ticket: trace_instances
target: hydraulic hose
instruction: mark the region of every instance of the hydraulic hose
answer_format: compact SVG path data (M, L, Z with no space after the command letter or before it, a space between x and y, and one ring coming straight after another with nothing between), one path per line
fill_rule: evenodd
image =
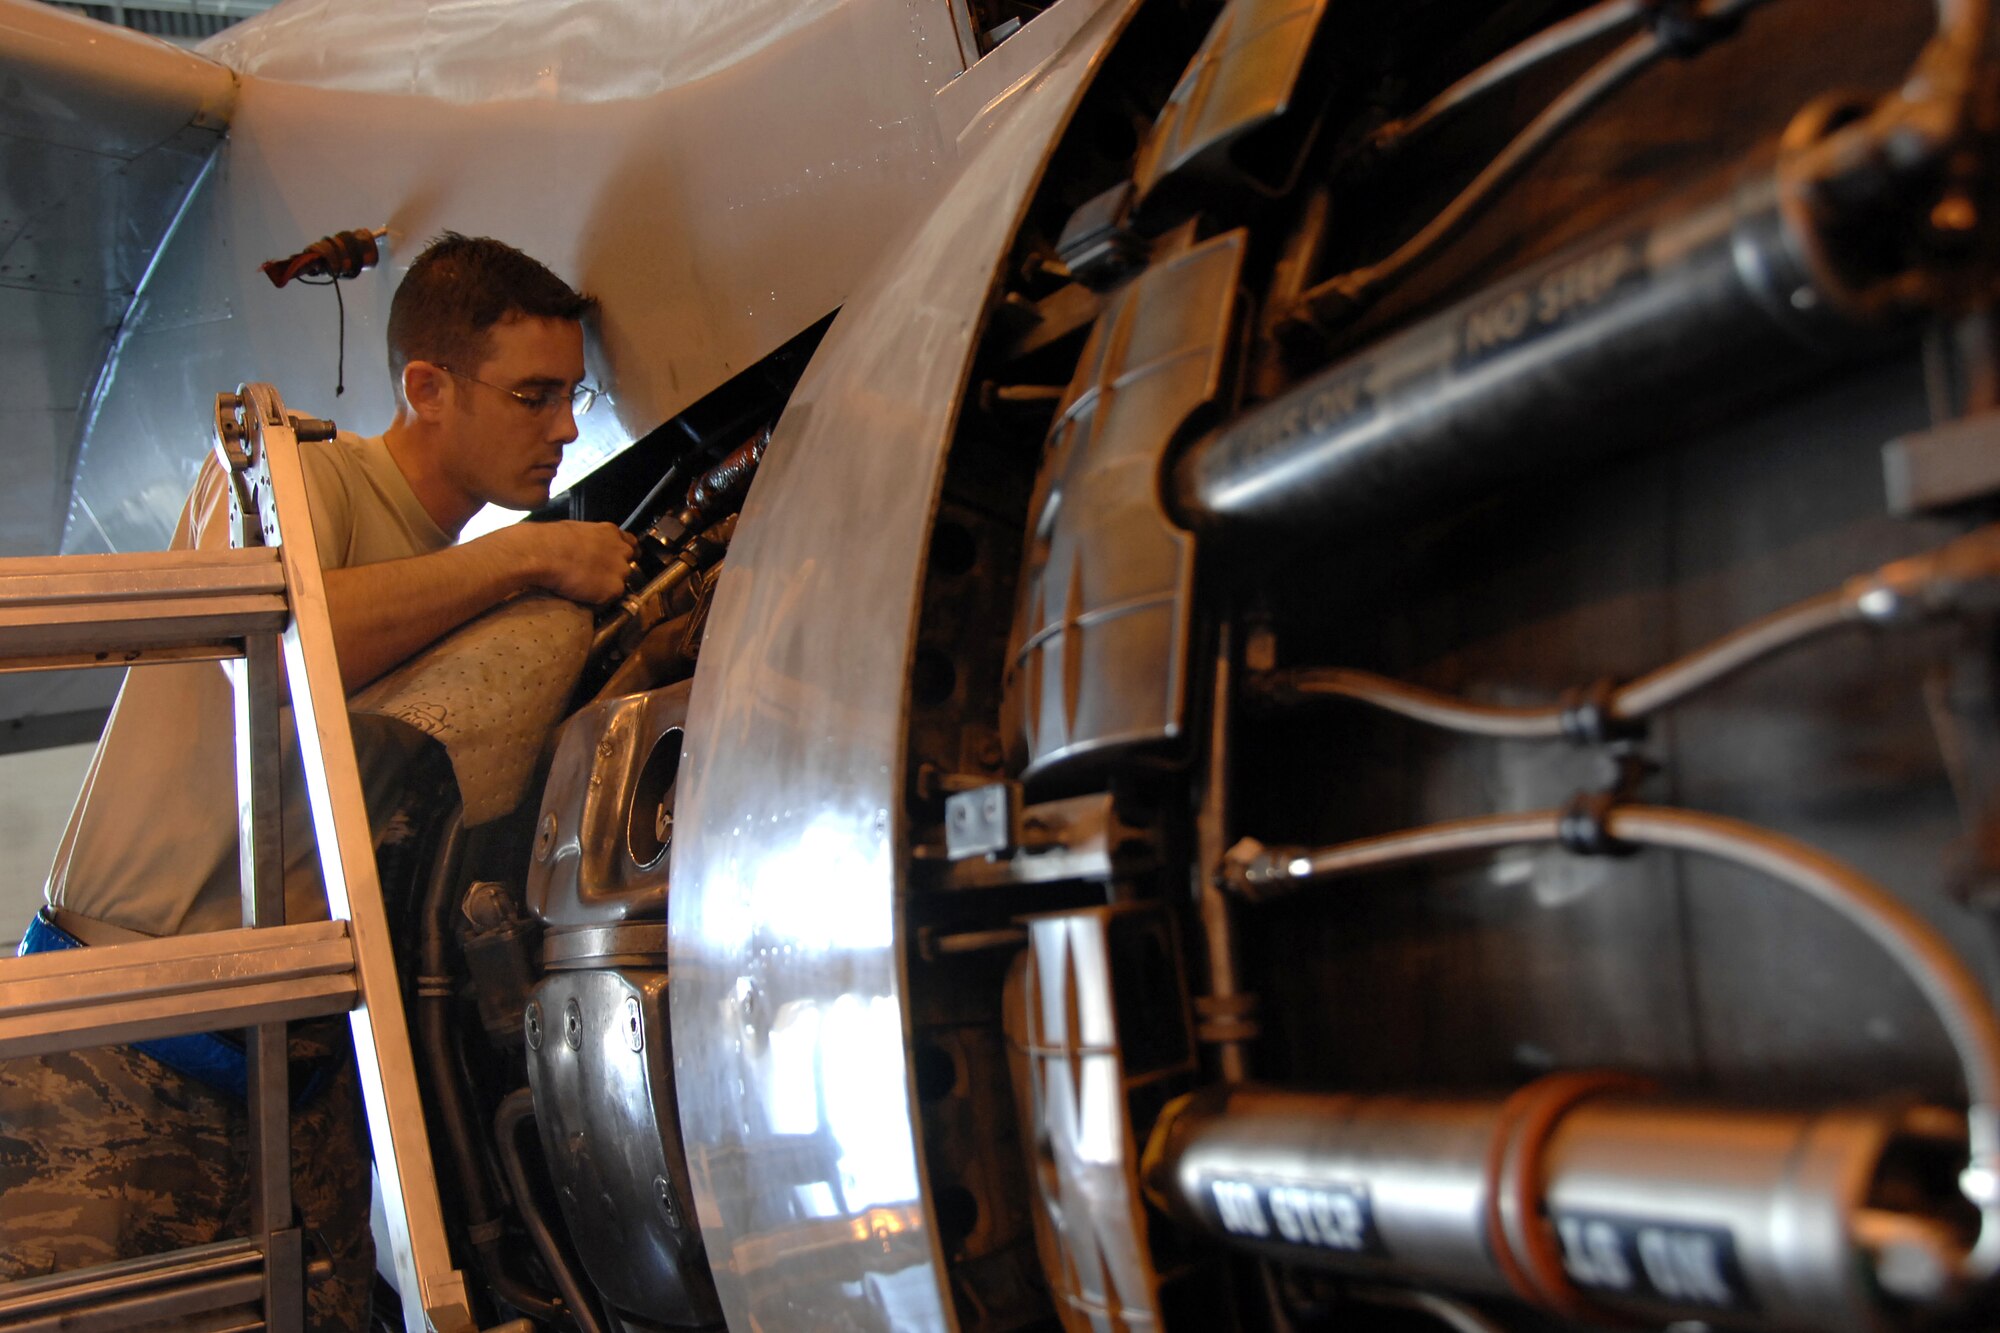
M499 1155L515 1197L518 1210L540 1257L559 1288L567 1308L566 1313L578 1333L606 1333L603 1324L597 1317L577 1275L557 1241L555 1231L536 1203L518 1145L520 1126L535 1119L531 1089L518 1089L503 1101L495 1117L495 1138Z
M1378 152L1399 149L1438 122L1486 94L1562 54L1640 20L1650 8L1646 0L1602 0L1598 4L1547 27L1461 78L1410 115L1388 123L1375 132L1372 141Z
M1542 706L1508 706L1477 703L1369 672L1339 668L1305 668L1264 673L1251 686L1273 702L1318 697L1346 698L1440 728L1487 738L1602 740L1769 657L1831 631L1850 625L1893 625L1972 609L1989 610L2000 600L2000 527L1988 526L1928 553L1900 560L1850 580L1841 587L1763 617L1690 654L1623 685L1594 692L1573 689L1561 704Z
M1385 290L1459 234L1499 192L1521 176L1547 150L1594 109L1664 57L1684 51L1663 27L1657 26L1626 41L1567 88L1506 145L1471 183L1414 235L1384 259L1326 280L1300 296L1300 314L1307 322L1323 327L1338 325L1377 299ZM1707 0L1690 14L1690 21L1712 31L1722 29L1767 0Z
M1969 1161L1960 1181L1963 1194L1981 1213L1980 1231L1960 1264L1958 1278L1973 1285L2000 1275L2000 1022L1979 982L1937 931L1899 899L1855 870L1793 839L1726 817L1662 807L1613 805L1603 816L1605 834L1614 842L1696 853L1744 867L1802 892L1860 928L1905 971L1937 1014L1955 1051L1968 1092L1967 1126ZM1252 900L1262 900L1317 881L1472 852L1564 841L1566 812L1549 810L1453 821L1317 849L1268 848L1240 843L1225 863L1222 883Z
M473 1122L461 1080L450 1012L453 980L447 969L446 936L466 840L461 809L455 809L443 826L422 903L419 927L419 972L414 1008L416 1037L430 1072L427 1082L465 1212L466 1232L483 1275L503 1301L540 1320L560 1318L560 1306L516 1278L508 1269L501 1250L502 1224L496 1213L486 1169L474 1141Z

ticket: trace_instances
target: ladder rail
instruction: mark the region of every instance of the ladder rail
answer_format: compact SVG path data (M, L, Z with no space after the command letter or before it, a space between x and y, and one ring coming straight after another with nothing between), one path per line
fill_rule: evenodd
M258 515L264 542L280 551L291 612L281 642L330 915L348 922L354 950L357 1001L349 1015L396 1276L408 1327L444 1333L470 1333L473 1323L463 1275L452 1266L396 966L331 629L324 584L294 423L271 385L246 384L217 402L218 444L255 506L235 505L238 513Z
M327 439L333 427L289 416L271 385L247 384L217 398L215 447L231 489L232 549L0 561L0 671L231 658L243 929L0 960L0 1058L239 1026L247 1028L252 1238L0 1285L0 1329L117 1328L123 1320L261 1304L264 1327L280 1333L302 1330L305 1265L301 1232L293 1223L286 1023L301 1018L347 1012L385 1206L391 1260L411 1331L470 1333L474 1326L464 1278L452 1265L330 622L298 446L301 428ZM331 921L284 925L280 705L289 689Z

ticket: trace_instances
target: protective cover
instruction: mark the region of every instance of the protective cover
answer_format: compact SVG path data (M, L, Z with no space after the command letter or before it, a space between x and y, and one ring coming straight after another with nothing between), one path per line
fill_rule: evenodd
M509 813L520 802L544 742L559 719L580 674L591 641L592 621L586 608L551 595L519 598L464 626L354 696L353 712L393 718L420 730L445 745L464 803L464 823L473 827Z

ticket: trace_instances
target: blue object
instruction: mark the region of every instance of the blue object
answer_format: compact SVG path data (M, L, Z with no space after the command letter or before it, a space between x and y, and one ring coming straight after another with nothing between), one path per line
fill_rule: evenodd
M191 1079L239 1101L247 1100L247 1057L241 1040L228 1033L211 1032L176 1036L131 1043L132 1048ZM46 907L31 920L18 946L17 956L87 947L82 941L56 924ZM304 1082L298 1100L302 1102L320 1086L325 1069L320 1067Z

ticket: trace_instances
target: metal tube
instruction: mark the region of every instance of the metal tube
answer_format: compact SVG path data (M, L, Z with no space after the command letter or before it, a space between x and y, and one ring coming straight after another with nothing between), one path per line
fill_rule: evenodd
M1784 214L1779 173L1768 166L1746 173L1717 199L1666 206L1636 226L1589 241L1333 366L1198 443L1174 466L1170 490L1181 518L1214 545L1336 535L1357 540L1392 522L1560 462L1607 456L1660 437L1696 400L1710 408L1778 387L1878 342L1879 328L1848 313L1816 275L1809 251Z
M1399 148L1442 118L1549 60L1642 19L1648 6L1642 0L1601 0L1597 4L1544 29L1464 76L1409 116L1382 126L1373 139L1378 150Z
M1879 1327L1858 1222L1881 1173L1894 1169L1902 1196L1938 1204L1949 1197L1948 1154L1919 1165L1889 1150L1908 1139L1907 1110L1879 1105L1823 1112L1695 1106L1612 1090L1577 1102L1533 1131L1510 1113L1516 1098L1328 1094L1239 1085L1207 1089L1169 1105L1150 1137L1143 1171L1148 1198L1182 1224L1260 1257L1368 1278L1493 1296L1511 1290L1495 1250L1489 1210L1503 1185L1494 1163L1526 1150L1541 1164L1529 1184L1533 1218L1544 1219L1568 1282L1591 1306L1650 1319L1715 1318L1731 1326L1857 1333Z
M1968 1283L1984 1283L2000 1273L2000 1021L1983 987L1951 946L1916 912L1867 877L1804 844L1735 819L1671 808L1632 805L1612 807L1604 821L1611 840L1702 854L1743 866L1801 891L1847 919L1885 950L1917 986L1942 1023L1960 1065L1970 1103L1967 1114L1968 1165L1960 1177L1961 1192L1981 1212L1978 1238L1959 1263L1958 1276ZM1545 811L1453 821L1320 849L1263 849L1242 845L1248 857L1226 868L1227 883L1253 899L1284 892L1287 884L1365 872L1459 853L1561 839L1564 816L1560 811Z
M581 1281L561 1247L554 1230L536 1200L517 1139L522 1125L536 1119L531 1089L523 1088L511 1093L501 1104L495 1119L495 1144L516 1201L517 1211L538 1252L568 1307L566 1313L578 1333L604 1333L604 1328L586 1294Z

